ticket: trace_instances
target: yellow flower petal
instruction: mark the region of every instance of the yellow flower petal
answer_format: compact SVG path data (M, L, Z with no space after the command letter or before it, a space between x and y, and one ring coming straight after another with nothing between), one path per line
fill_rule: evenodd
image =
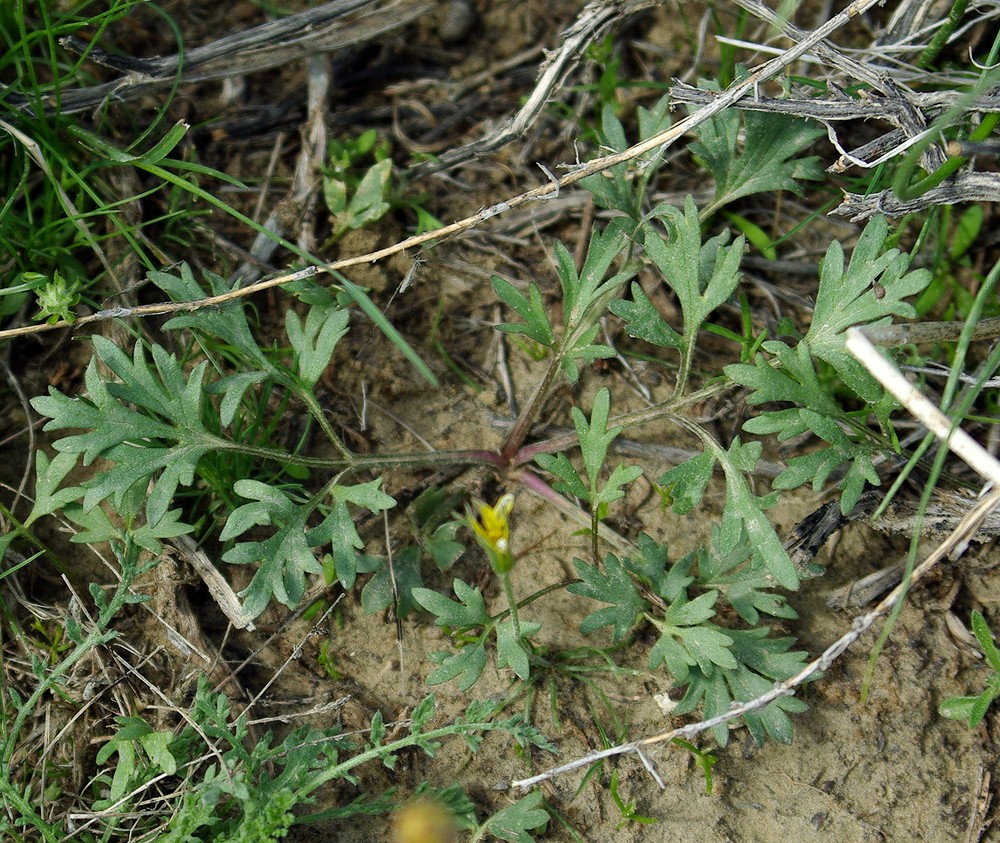
M514 495L509 493L502 496L493 507L481 501L475 501L478 517L474 517L471 512L468 521L481 545L489 557L494 568L502 572L509 571L514 561L509 548L509 524L508 519L514 505Z

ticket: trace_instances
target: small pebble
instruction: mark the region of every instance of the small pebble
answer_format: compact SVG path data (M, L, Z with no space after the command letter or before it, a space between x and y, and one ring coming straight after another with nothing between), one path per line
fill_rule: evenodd
M440 38L447 44L454 44L466 38L471 31L477 19L477 13L470 0L450 0L445 5L439 29Z

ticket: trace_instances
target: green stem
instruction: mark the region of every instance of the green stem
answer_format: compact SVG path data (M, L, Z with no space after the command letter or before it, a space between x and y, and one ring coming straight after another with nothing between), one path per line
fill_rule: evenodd
M517 609L517 602L515 598L511 581L510 572L498 574L501 580L508 603L509 607L510 615L516 638L520 641L522 636Z
M931 42L925 49L918 60L917 66L925 69L930 65L942 50L960 22L966 11L968 4L968 0L955 0L948 17L938 30Z
M479 450L458 450L366 455L352 455L352 459L310 457L292 454L283 450L232 442L220 438L212 443L217 449L244 454L253 457L312 468L340 471L347 469L354 471L365 469L407 467L416 468L446 465L498 465L498 458L494 452Z
M592 553L592 557L595 564L600 562L598 543L598 538L600 523L598 517L597 504L591 503L591 527L590 531L591 535Z
M694 336L686 344L682 352L677 379L673 394L675 396L679 396L683 395L692 366L695 348Z
M304 802L317 789L328 782L338 778L342 778L352 769L369 761L385 758L406 748L417 746L425 746L437 739L452 736L492 731L502 727L490 722L454 724L426 732L422 732L360 753L318 774L297 790L297 802ZM297 822L308 823L313 817L298 818Z
M311 414L332 444L340 453L346 462L352 465L359 458L349 450L332 428L322 408L311 391L300 388L296 390L300 399L305 403Z

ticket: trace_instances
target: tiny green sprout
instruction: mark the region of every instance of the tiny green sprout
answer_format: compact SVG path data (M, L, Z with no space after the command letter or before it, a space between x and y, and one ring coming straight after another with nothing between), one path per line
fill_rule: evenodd
M466 523L472 530L477 542L483 549L496 573L503 577L511 571L515 563L509 544L509 526L508 519L514 505L514 496L508 493L499 498L494 507L478 500L475 501L476 513L467 507Z
M978 696L959 696L943 700L938 707L938 713L947 718L966 721L970 729L974 729L980 724L993 701L1000 696L1000 653L983 615L977 611L973 611L971 617L972 630L979 643L987 663L992 670L991 675L987 677L984 690Z
M689 751L694 757L696 762L701 769L705 780L705 791L706 795L711 795L714 787L713 781L712 768L717 762L718 758L709 752L703 751L698 748L693 744L680 738L675 738L671 740L672 744L679 746Z
M52 280L43 287L37 289L36 294L39 311L34 317L35 321L44 320L49 324L54 324L60 321L64 321L71 324L76 320L73 310L80 301L79 286L77 281L69 282L56 270Z
M654 824L658 821L654 818L642 815L637 812L636 800L631 800L626 803L618 792L618 770L612 771L610 786L610 793L621 815L622 819L620 823L616 826L616 830L620 830L631 822L642 824Z

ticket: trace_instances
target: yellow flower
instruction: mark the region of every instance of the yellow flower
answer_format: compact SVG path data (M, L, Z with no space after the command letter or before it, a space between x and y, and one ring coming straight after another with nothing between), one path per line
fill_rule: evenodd
M508 493L503 495L493 507L479 500L474 501L478 516L467 508L467 523L472 529L477 541L486 553L495 571L500 574L507 574L513 567L515 561L509 547L509 527L508 518L514 505L514 496Z
M427 799L421 799L403 806L397 810L393 819L393 840L397 843L454 843L456 835L456 823L454 814L438 802Z

